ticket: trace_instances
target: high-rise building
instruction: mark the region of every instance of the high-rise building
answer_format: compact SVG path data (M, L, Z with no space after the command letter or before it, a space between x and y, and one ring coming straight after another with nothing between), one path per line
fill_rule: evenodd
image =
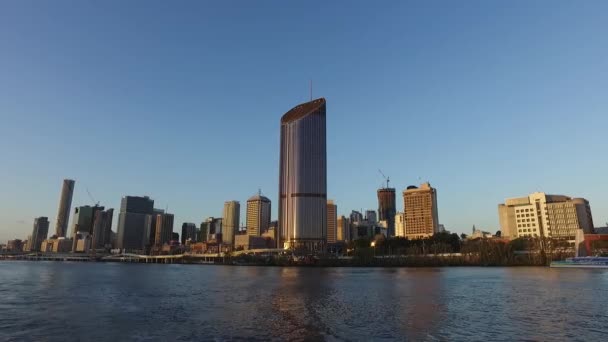
M387 221L387 231L389 237L395 235L395 217L396 211L395 188L381 188L377 190L378 204L378 211L379 221Z
M337 218L337 240L340 241L348 241L350 240L349 233L350 229L349 228L349 221L346 217L342 215Z
M271 219L271 201L266 197L259 193L247 200L246 225L248 235L259 236L264 232L268 230Z
M410 186L403 192L405 221L406 237L413 238L419 238L431 236L438 231L438 213L436 189L431 187L429 182L421 184L419 188L415 186Z
M222 226L221 233L222 231L222 241L224 244L233 245L234 243L234 237L239 228L240 220L240 203L237 201L228 201L224 203Z
M327 243L334 243L338 240L337 211L337 207L332 200L327 200Z
M116 244L116 248L123 249L138 250L142 250L148 242L145 238L146 222L148 215L153 214L154 201L147 196L143 197L131 196L124 196L121 201L121 206L117 231Z
M39 217L35 219L31 238L29 238L29 251L40 251L41 245L43 241L47 238L49 226L49 222L47 217Z
M181 240L181 245L185 245L187 241L189 241L193 243L198 241L197 234L197 229L195 224L193 223L184 222L182 225Z
M164 213L162 214L157 214L156 218L155 241L155 246L161 246L171 241L172 239L173 228L174 220L174 214Z
M61 192L55 228L55 234L58 237L65 237L67 233L68 224L75 183L75 181L70 179L64 179Z
M326 102L323 97L297 106L286 113L281 119L279 187L279 232L277 241L280 248L304 248L308 250L321 250L326 242L327 228L327 175L326 152Z
M93 227L96 213L104 210L104 207L96 205L94 206L90 206L86 205L75 208L73 219L73 224L71 232L72 239L78 232L85 232L89 234L93 234Z
M366 210L365 215L365 221L369 222L370 223L374 223L378 222L375 210Z
M109 209L105 211L96 211L95 214L92 231L92 244L91 248L95 249L99 249L104 248L111 245L111 229L113 217L113 209Z
M403 213L396 213L395 218L395 236L400 237L405 237L406 235L405 218L405 214Z
M573 198L562 195L553 195L537 192L525 197L507 199L504 204L498 205L499 218L501 229L501 236L510 238L525 237L544 237L574 240L577 231L582 230L585 234L593 233L593 222L589 202L582 198Z
M349 219L350 217L350 223L354 223L361 222L363 221L363 217L362 213L358 211L352 210Z

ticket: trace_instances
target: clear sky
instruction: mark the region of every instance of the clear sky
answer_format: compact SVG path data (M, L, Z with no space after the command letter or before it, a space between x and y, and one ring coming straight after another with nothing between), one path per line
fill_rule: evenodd
M28 236L35 216L49 216L53 233L62 179L76 179L73 205L93 204L85 189L104 206L118 208L123 195L150 195L158 208L168 207L175 215L175 231L180 231L182 221L199 223L207 216L221 216L224 200L240 200L244 222L246 200L260 188L273 202L273 219L277 217L279 117L295 105L309 99L309 80L313 79L313 96L327 98L328 197L336 201L339 214L347 214L353 209L377 209L376 191L382 181L378 168L390 177L399 194L406 186L428 180L438 191L439 219L450 231L469 233L472 225L491 231L498 229L497 205L505 199L538 191L588 198L597 227L608 221L608 140L608 2L602 1L139 1L37 1L9 0L0 3L0 241ZM403 199L397 195L397 207L402 211Z

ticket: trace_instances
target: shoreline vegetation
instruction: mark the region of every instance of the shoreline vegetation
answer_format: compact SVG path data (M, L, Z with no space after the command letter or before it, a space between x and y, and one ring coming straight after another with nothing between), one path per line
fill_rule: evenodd
M101 255L71 254L54 257L50 255L11 255L0 255L0 260L39 260L150 263L209 264L245 266L293 266L316 267L443 267L466 266L548 266L552 261L563 260L574 255L574 248L568 241L543 238L520 238L512 240L493 238L466 239L456 234L440 233L424 239L409 240L405 238L392 238L360 239L343 245L343 253L310 254L287 251L277 254L256 254L255 250L236 253L226 253L202 260L195 255L186 254L171 256L145 256L139 259L134 257L103 260Z

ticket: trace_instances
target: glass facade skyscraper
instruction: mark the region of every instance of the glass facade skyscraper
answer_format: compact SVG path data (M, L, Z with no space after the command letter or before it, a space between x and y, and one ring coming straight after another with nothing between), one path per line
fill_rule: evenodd
M297 106L286 113L281 119L279 187L279 231L278 248L316 250L322 249L326 242L327 236L327 192L326 135L326 102L323 97Z

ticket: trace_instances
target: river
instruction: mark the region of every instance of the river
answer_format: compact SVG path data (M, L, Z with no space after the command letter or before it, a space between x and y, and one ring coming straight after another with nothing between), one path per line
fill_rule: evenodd
M608 270L528 268L299 268L59 262L0 261L0 341L133 341L316 340L339 341L349 340L472 341L505 341L524 340L547 341L603 341L608 337Z

